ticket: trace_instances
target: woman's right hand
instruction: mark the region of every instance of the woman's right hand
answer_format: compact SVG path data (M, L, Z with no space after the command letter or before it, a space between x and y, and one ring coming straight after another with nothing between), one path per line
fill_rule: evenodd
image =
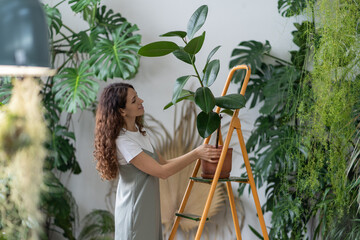
M206 144L203 144L196 148L195 151L196 154L198 159L200 159L213 163L217 163L220 156L222 150L221 148L217 148L214 146ZM212 160L215 159L217 160Z

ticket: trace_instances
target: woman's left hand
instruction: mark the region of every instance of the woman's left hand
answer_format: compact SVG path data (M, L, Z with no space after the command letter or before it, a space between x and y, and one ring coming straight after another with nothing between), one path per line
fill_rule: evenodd
M217 148L214 146L206 144L202 144L204 145L201 145L195 149L195 153L197 154L197 158L213 163L219 162L218 161L222 150L221 148Z

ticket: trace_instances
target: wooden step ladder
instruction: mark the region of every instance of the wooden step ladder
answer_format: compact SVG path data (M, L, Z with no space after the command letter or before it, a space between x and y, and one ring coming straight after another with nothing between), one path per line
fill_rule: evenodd
M214 194L218 182L226 182L227 191L237 238L239 240L241 240L241 235L240 230L231 182L237 182L250 184L263 236L264 240L269 240L268 235L256 188L246 148L241 129L240 120L238 116L240 109L236 109L233 114L224 144L222 142L222 137L219 138L219 144L224 145L220 157L216 171L213 179L205 179L196 177L200 167L201 161L198 159L194 168L192 175L189 180L187 188L182 200L181 204L175 219L169 239L170 240L174 239L178 227L180 222L181 218L188 218L196 221L200 221L195 238L196 240L200 240L201 235L205 224ZM230 142L234 130L236 130L246 169L248 178L243 178L231 177L227 179L219 179L220 174ZM187 215L183 213L192 190L193 185L195 182L206 183L211 183L211 187L207 199L202 215L200 216ZM246 75L241 90L240 94L244 95L247 87L251 72L250 66L240 65L231 69L226 82L221 96L225 96L235 71L241 69L246 70ZM208 144L211 137L211 135L204 140L204 144ZM220 107L217 107L216 112L220 113Z

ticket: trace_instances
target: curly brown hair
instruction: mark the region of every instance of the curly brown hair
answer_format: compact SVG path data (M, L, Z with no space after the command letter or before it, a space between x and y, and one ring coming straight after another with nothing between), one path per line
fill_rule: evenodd
M120 108L124 109L126 105L127 93L129 88L134 89L132 85L124 83L115 83L104 88L99 100L96 113L95 136L95 149L93 154L96 162L97 160L96 168L99 172L102 179L111 180L116 178L118 174L120 165L117 158L116 140L120 133L121 129L125 127L125 122L120 113ZM136 117L136 124L140 132L144 135L146 133L143 129L143 116Z

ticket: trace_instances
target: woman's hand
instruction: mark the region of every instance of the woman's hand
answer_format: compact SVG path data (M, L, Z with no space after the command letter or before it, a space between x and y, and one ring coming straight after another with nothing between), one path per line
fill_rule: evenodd
M204 145L201 145L195 149L195 153L197 154L197 158L213 163L217 163L220 156L222 150L221 148L217 148L214 146L206 144L202 144ZM215 159L217 160L212 160Z

